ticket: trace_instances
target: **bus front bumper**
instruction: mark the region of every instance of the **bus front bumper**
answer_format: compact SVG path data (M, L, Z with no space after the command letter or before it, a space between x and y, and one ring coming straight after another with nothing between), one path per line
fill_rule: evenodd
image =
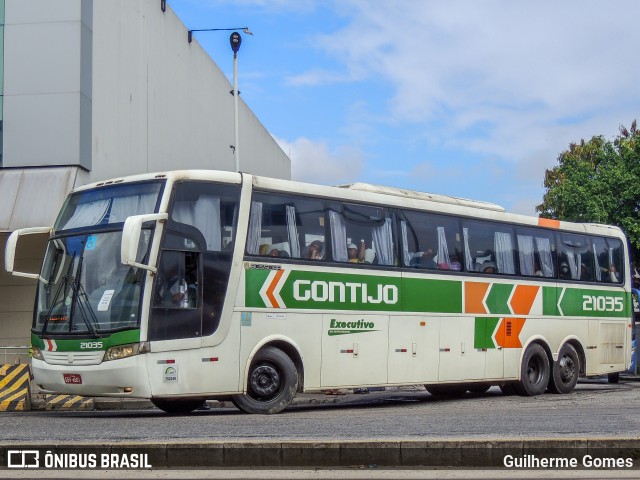
M96 365L81 366L67 365L53 365L41 360L32 359L32 369L35 383L46 392L85 396L150 398L151 394L144 355L137 355L131 357L106 362Z

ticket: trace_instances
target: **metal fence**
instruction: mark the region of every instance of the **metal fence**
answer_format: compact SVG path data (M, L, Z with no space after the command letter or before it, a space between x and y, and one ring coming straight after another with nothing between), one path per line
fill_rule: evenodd
M0 346L0 364L21 364L30 363L29 346Z

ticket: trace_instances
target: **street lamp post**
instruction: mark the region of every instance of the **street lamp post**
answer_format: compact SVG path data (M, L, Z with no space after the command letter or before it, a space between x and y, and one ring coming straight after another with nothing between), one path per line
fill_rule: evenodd
M233 89L231 93L234 97L234 145L232 146L235 160L235 169L238 173L240 169L239 128L239 96L237 66L237 54L241 46L242 38L240 34L236 30L242 30L244 34L253 35L247 26L238 28L223 28L201 29L192 29L188 31L188 42L191 43L193 39L193 32L210 31L234 31L230 36L230 43L233 53Z
M237 54L240 48L242 39L240 34L234 31L230 36L230 43L233 53L233 84L234 106L234 145L235 167L236 172L240 172L240 160L239 137L239 93L238 86L237 63Z

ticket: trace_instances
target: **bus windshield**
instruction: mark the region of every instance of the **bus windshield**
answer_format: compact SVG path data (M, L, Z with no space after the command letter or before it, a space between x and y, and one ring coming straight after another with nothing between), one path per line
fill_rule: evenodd
M49 334L97 336L105 332L139 327L140 317L140 299L145 276L143 270L120 264L121 230L97 233L88 233L50 239L38 285L36 309L33 328L36 333ZM146 229L141 238L137 261L141 261L147 256L152 230Z
M56 222L54 230L58 231L123 223L130 216L157 212L159 197L165 181L152 181L127 184L110 185L71 194L68 198Z

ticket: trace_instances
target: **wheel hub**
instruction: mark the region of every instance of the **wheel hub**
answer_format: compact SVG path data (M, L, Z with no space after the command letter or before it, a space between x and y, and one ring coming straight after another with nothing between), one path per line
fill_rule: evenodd
M565 356L560 359L559 363L560 369L560 377L563 382L566 383L570 382L573 378L575 374L575 365L570 357Z
M273 367L269 365L260 365L254 369L251 375L250 382L251 390L260 398L267 398L271 397L279 391L281 383L281 377L278 371Z

